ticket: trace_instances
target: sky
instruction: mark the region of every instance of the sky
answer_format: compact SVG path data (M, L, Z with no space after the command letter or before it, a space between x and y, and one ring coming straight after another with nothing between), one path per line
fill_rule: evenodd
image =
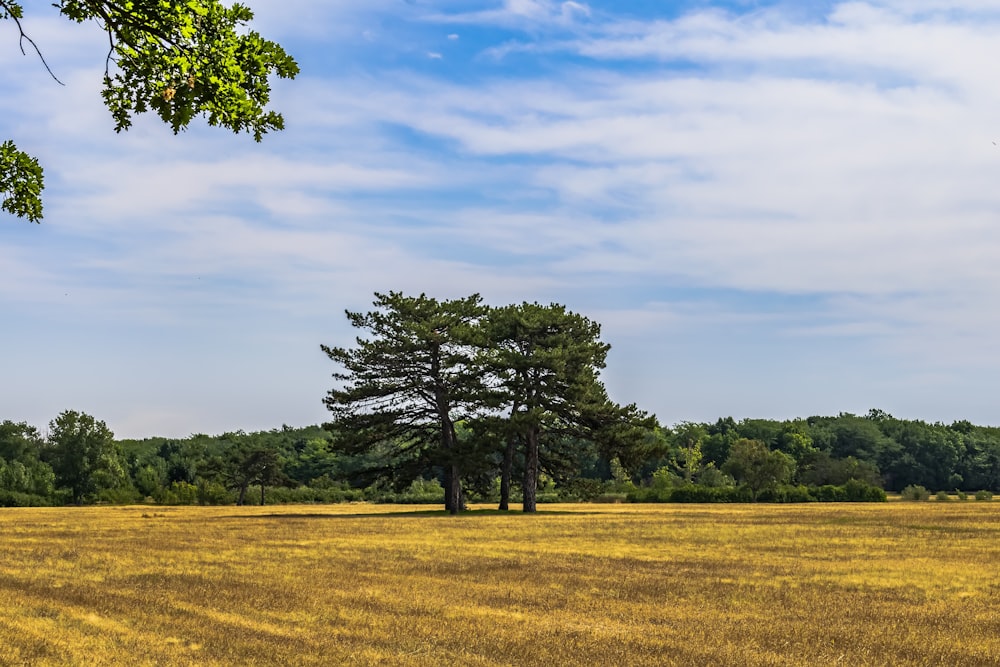
M184 436L322 423L334 367L319 345L350 345L355 338L343 311L369 309L375 292L398 291L446 299L481 293L487 303L558 302L601 323L603 339L612 346L602 377L612 398L656 414L664 425L723 417L780 419L881 409L901 418L1000 425L1000 18L997 0L750 1L546 0L248 0L257 32L284 45L303 69L295 81L275 81L271 107L285 115L286 130L255 141L197 121L176 137L156 117L138 117L132 130L118 135L99 95L107 45L96 26L72 24L45 3L31 3L23 24L64 86L54 83L34 53L21 54L14 24L0 23L0 137L39 157L46 171L45 218L40 225L0 216L0 418L44 426L63 410L82 410L104 421L119 437Z

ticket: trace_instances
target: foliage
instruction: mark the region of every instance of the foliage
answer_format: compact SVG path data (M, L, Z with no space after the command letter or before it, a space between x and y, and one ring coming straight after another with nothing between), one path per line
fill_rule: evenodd
M930 493L926 488L920 485L910 485L901 490L901 497L903 500L914 501L925 501L929 499Z
M55 487L55 476L51 466L39 459L44 445L44 440L35 428L23 422L19 423L6 420L0 423L0 490L12 494L6 502L19 505L30 504L45 504L50 501L28 500L22 496L38 499L52 499Z
M176 481L170 483L169 487L158 490L154 498L158 504L167 505L193 505L198 503L199 499L199 489L196 485L183 481Z
M279 45L246 28L254 16L250 9L238 3L228 7L218 0L131 0L122 3L109 0L60 0L52 5L65 17L77 23L94 22L107 34L109 43L102 96L119 132L130 128L134 114L153 111L176 133L186 128L196 116L205 116L209 125L226 127L234 132L248 132L259 142L267 132L284 128L283 116L267 109L271 92L269 77L294 78L299 71L296 62ZM0 189L3 210L36 222L41 218L42 170L35 159L17 150L12 141L0 145ZM21 34L21 44L30 43L41 57L41 52L24 30L22 6L13 0L0 0L0 19L14 20Z
M851 479L841 486L827 485L811 488L810 493L815 499L821 502L884 502L887 498L884 490L879 487L857 480Z
M115 442L113 434L104 423L87 414L70 410L62 413L50 422L48 439L43 453L54 472L57 486L68 489L73 503L78 504L95 499L102 493L109 499L114 497L114 491L127 491L132 487L125 469L120 446Z
M341 385L330 391L324 400L334 419L328 427L340 434L335 447L344 454L357 455L379 448L381 457L369 470L370 480L387 479L400 488L427 474L433 468L443 469L446 485L445 504L453 513L461 510L461 476L473 458L458 439L455 423L476 415L483 401L482 370L475 364L470 329L484 313L479 295L442 302L424 295L409 298L399 293L375 294L375 310L365 313L347 311L347 318L354 327L368 332L368 338L358 338L355 348L320 346L341 369L332 375Z
M255 484L260 486L261 504L264 504L266 487L286 480L281 469L281 463L276 450L241 432L224 435L234 444L222 456L209 460L203 469L207 477L218 481L226 488L236 493L236 505L244 505L247 501L247 494L250 486ZM190 485L185 482L174 482L173 485Z
M44 186L43 171L37 159L17 149L13 141L8 140L0 144L0 209L18 217L25 218L32 222L39 222L43 216L43 205L41 199L41 192Z
M975 499L978 501L991 501L993 496L992 492L985 490L980 490L975 492Z
M683 483L678 486L668 488L653 486L638 489L628 494L628 502L710 503L741 503L754 502L777 503L830 502L886 502L886 495L883 489L855 480L851 480L842 486L826 485L819 487L807 487L803 485L775 485L762 490L755 498L748 486L710 486Z
M404 466L375 484L369 471L393 464L393 442L379 443L355 453L344 446L346 433L317 426L214 436L196 434L184 439L153 438L118 441L120 464L125 476L120 485L75 500L63 474L57 482L51 446L30 424L0 421L0 489L9 504L61 504L69 502L132 502L137 499L160 503L190 501L190 494L169 491L176 481L195 486L198 504L224 504L236 501L239 488L227 489L214 466L225 461L239 444L272 451L282 477L264 486L266 502L331 502L388 499L395 494L406 494L416 478L444 484L443 468L424 461L415 466ZM730 453L745 432L773 439L766 444L770 453L789 432L810 438L816 451L803 453L788 484L794 487L804 485L812 498L822 501L883 500L882 482L893 492L904 467L893 456L915 462L917 450L930 447L911 436L930 433L936 443L958 438L962 453L950 470L917 475L912 485L927 488L933 479L963 480L940 488L984 499L1000 487L991 485L1000 448L1000 429L963 423L926 425L911 429L901 427L895 418L842 415L784 422L760 420L741 422L727 418L703 425L702 464L692 475L693 486L727 488L736 484L714 459L719 451ZM536 500L571 501L617 500L624 492L630 500L669 501L673 488L687 486L676 431L645 422L628 424L613 438L597 419L585 419L582 410L577 424L547 430L539 439L540 478L550 480ZM467 502L495 501L500 495L501 469L509 431L507 416L499 412L456 422L457 440L470 468L463 475L463 493ZM852 454L838 459L833 450L852 451L837 439L837 433L868 434L852 442L879 442L879 461L858 459ZM523 478L523 442L515 437L514 480L507 497L514 503L522 499L518 478ZM909 434L905 447L891 438L875 436L883 430ZM243 502L259 503L259 494L249 494L250 484ZM710 498L739 499L725 489ZM879 475L879 464L894 472L891 477ZM746 501L750 501L750 488L745 486ZM757 497L772 498L761 489ZM627 489L634 481L641 487Z
M484 370L493 389L489 399L509 415L509 433L501 473L501 509L506 507L514 445L520 442L523 454L522 504L525 512L535 512L540 475L545 471L558 478L572 477L579 471L565 464L573 459L559 446L588 440L596 445L608 461L634 458L644 445L646 432L655 427L655 421L632 405L622 407L611 402L597 375L604 366L609 346L600 340L600 325L557 304L522 303L489 310L480 339Z
M770 451L762 441L743 438L733 444L728 459L721 470L730 475L740 484L748 487L752 499L756 500L761 491L769 490L788 481L794 472L795 462L789 455L779 451Z
M484 497L500 474L500 509L508 508L515 468L520 468L523 509L534 512L542 473L561 483L579 478L587 460L599 459L638 466L656 444L647 436L657 424L633 405L620 406L611 402L598 378L608 347L599 340L600 325L559 305L522 304L487 309L478 295L449 301L391 293L376 295L375 310L367 313L346 313L352 325L369 333L352 348L322 346L323 351L343 369L333 375L341 385L330 391L325 401L334 416L328 428L336 434L333 447L344 456L369 461L362 483L388 482L398 494L415 480L436 478L443 483L445 506L454 513L460 510L467 492Z

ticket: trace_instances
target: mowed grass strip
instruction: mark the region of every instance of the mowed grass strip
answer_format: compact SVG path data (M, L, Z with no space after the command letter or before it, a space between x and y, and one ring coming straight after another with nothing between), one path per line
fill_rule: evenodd
M1000 665L1000 503L893 503L867 505L609 506L587 505L547 506L536 516L474 512L456 518L411 507L361 505L234 508L112 507L0 510L0 607L0 664L395 665L678 665L701 664L750 665Z

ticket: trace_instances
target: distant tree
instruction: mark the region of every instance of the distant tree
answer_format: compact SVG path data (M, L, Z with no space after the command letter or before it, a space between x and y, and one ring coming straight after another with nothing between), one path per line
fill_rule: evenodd
M705 425L707 436L704 440L702 446L703 464L713 464L717 467L721 467L728 458L731 445L740 437L735 420L731 417L720 418L713 424Z
M6 420L0 423L0 490L33 496L47 501L51 496L54 489L54 474L50 466L39 459L44 445L44 440L36 428L23 422L19 423Z
M889 418L881 423L881 427L886 436L896 443L901 452L884 468L892 479L891 486L894 491L909 485L920 485L934 489L947 489L954 488L962 483L961 475L956 473L961 461L966 458L965 441L961 434L942 425L913 420L897 420Z
M797 463L813 455L818 451L808 433L808 427L801 419L782 423L782 428L774 440L772 448L790 455Z
M268 446L253 435L247 435L241 431L222 435L230 444L223 454L207 461L203 468L203 472L207 477L215 479L237 494L236 505L241 506L246 504L249 490L252 485L260 485L260 504L265 505L265 490L267 486L284 481L281 461L276 450Z
M331 442L329 438L313 437L315 438L304 438L296 442L290 458L285 467L286 474L292 479L300 484L307 484L312 480L322 477L333 478L340 476L340 458L335 452L331 451Z
M742 438L733 443L729 457L721 470L730 475L738 482L750 490L752 500L756 500L761 491L775 487L790 480L795 468L794 460L788 455L779 451L770 451L763 442Z
M703 456L702 449L703 442L707 436L705 429L702 425L689 422L683 422L674 427L674 441L680 456L680 468L687 483L693 483L695 477L701 469Z
M130 486L120 446L115 442L113 434L104 423L87 414L70 410L59 414L49 425L49 436L43 453L46 461L52 466L58 487L68 489L72 503L81 504L92 499L100 492L124 489Z
M814 486L832 485L841 486L850 480L857 480L871 486L879 486L881 482L881 477L876 467L871 462L858 460L853 457L838 459L831 457L829 453L824 451L818 451L805 456L800 462L798 470L798 478L801 483Z
M457 436L455 423L479 413L483 404L483 376L470 343L474 328L485 311L479 295L442 302L426 296L409 297L397 292L375 295L375 310L365 313L347 311L347 318L355 328L368 331L368 338L358 338L355 348L320 346L323 351L343 369L332 375L341 385L331 390L324 401L334 418L328 427L338 435L334 444L343 454L358 455L379 447L384 453L375 475L391 479L401 487L438 469L444 471L445 506L452 514L461 511L463 465L467 456Z
M11 461L21 460L25 458L37 458L44 444L43 439L36 428L24 422L17 423L5 419L0 425L0 459Z

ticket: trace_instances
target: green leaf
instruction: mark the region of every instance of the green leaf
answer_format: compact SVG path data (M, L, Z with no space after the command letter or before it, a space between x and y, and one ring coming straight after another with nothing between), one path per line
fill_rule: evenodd
M43 185L43 171L36 159L17 149L13 141L7 140L0 147L0 209L33 222L39 222L42 217L42 204L40 196Z

